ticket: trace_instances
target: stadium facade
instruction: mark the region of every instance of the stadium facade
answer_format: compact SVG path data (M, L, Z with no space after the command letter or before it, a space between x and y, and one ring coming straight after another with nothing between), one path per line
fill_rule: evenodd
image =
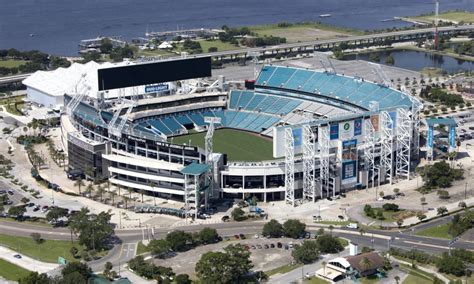
M82 94L65 95L66 115L62 116L63 141L67 144L70 168L94 173L90 178L108 178L112 184L135 191L144 190L151 195L183 201L189 214L197 214L210 198L242 198L248 195L256 195L261 201L285 200L294 205L301 199L316 201L321 198L334 197L347 190L374 186L379 183L392 182L399 178L409 178L412 163L418 152L419 112L423 106L417 99L383 84L328 72L268 65L263 66L253 89L228 91L223 77L212 84L160 96L143 95L144 90L134 91L141 99L104 100L99 93L96 100ZM212 130L220 128L238 129L272 138L274 160L257 162L228 161L225 153L213 153L212 148ZM169 143L171 137L207 129L205 149L193 146Z

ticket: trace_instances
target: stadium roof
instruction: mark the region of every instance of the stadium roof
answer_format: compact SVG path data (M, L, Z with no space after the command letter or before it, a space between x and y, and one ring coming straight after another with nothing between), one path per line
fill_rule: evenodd
M451 126L449 127L453 126L456 127L457 125L456 121L454 119L450 118L428 118L430 119L426 119L426 122L429 127L432 127L437 124Z
M90 88L87 95L91 97L97 97L98 91L98 74L97 70L100 69L131 64L130 62L123 62L115 64L107 62L99 64L93 61L84 64L74 63L69 68L58 68L52 71L37 71L21 82L26 86L37 90L52 96L62 96L65 94L71 94L75 93L76 87L82 75L84 75L84 81ZM106 93L105 98L114 98L119 96L119 90L111 90ZM125 88L125 96L132 95L132 88Z
M206 164L201 164L193 162L189 165L185 167L180 171L182 174L189 175L201 175L201 174L206 172L209 170L209 166Z

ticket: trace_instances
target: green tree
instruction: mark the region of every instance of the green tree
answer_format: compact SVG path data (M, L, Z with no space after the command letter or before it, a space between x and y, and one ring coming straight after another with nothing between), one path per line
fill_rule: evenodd
M199 241L203 244L209 244L216 243L219 241L220 237L215 229L207 227L205 227L200 231L198 235Z
M77 248L73 246L70 248L70 252L73 258L76 258L77 257L77 253L79 252Z
M46 215L46 218L48 222L52 222L55 223L61 218L66 217L68 213L68 209L63 208L59 207L52 207L48 212Z
M316 239L317 245L318 243L319 251L322 253L336 253L342 251L344 248L337 238L330 235L325 234L325 235L320 236Z
M9 215L14 217L18 219L21 219L26 212L26 208L23 206L13 206L9 208L8 213Z
M66 283L87 283L87 281L92 275L92 271L90 267L85 263L77 262L68 262L64 267L61 272L62 277L64 282L67 278L68 279L73 279L80 280L82 281L74 282L65 282Z
M113 47L112 41L108 38L103 38L101 41L100 49L101 53L108 54L112 51Z
M283 227L277 220L273 219L272 219L264 225L262 231L262 235L272 237L281 237L283 234Z
M80 211L72 216L69 221L70 221L69 225L73 233L78 234L79 236L79 242L81 245L85 245L87 249L91 250L101 250L106 248L110 239L113 234L113 229L110 223L111 216L110 212L101 212L95 216L89 215L89 210L86 208L82 208Z
M359 263L361 266L362 267L366 270L368 270L372 265L372 263L369 258L365 257L363 257L360 261L360 263Z
M245 212L240 208L235 208L231 213L232 218L236 221L242 221L246 219L245 214Z
M41 237L41 234L36 232L31 233L30 235L34 241L38 244L41 244L42 240L43 241Z
M171 251L171 247L167 240L160 239L158 240L152 240L148 245L148 247L153 255L158 258L162 259L166 257L169 253Z
M442 207L437 208L437 215L443 215L447 213L448 213L448 211L446 207L444 206L440 206Z
M182 231L177 230L179 231L174 231L168 234L167 235L165 239L169 244L172 250L175 251L185 251L193 247L194 246L192 234Z
M196 273L202 283L214 283L218 284L231 283L239 283L244 282L243 279L248 275L251 268L252 268L252 264L250 260L250 254L243 245L238 244L236 245L230 245L224 248L224 252L209 252L202 255L195 268Z
M286 236L289 237L293 238L297 238L304 234L305 233L306 225L298 220L294 219L290 219L286 221L285 221L283 225L283 230Z
M112 274L113 264L110 262L106 262L104 266L104 270L103 273L106 278L110 279Z
M30 272L29 274L24 277L19 279L18 282L20 284L48 284L52 283L52 279L51 279L44 273L40 274L37 272Z
M190 278L189 279L189 275L185 274L180 274L178 275L177 275L175 279L176 283L177 284L191 284L192 282Z
M444 273L451 274L459 277L465 275L466 271L466 265L463 260L456 256L451 256L447 253L443 253L441 258L436 262L436 266L437 266L439 272Z
M396 196L400 191L400 189L398 188L394 188L393 191Z
M395 63L395 61L392 55L390 55L386 57L385 60L385 64L388 65L394 65Z
M298 245L293 249L292 254L293 257L295 261L301 263L305 264L312 263L318 259L319 257L319 247L316 241L305 241L301 244L303 245Z

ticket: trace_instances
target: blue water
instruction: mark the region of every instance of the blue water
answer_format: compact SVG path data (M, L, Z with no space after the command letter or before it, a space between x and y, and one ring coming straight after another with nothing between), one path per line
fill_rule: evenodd
M376 29L407 25L401 22L381 22L396 16L416 15L433 11L434 7L433 0L258 0L99 0L2 0L0 6L0 48L17 48L22 50L37 49L59 55L77 55L78 44L81 39L91 38L99 35L122 36L127 39L143 36L148 26L150 31L160 31L181 28L219 27L225 24L233 26L251 25L287 21L293 22L304 21L322 21L326 23L361 29ZM474 0L450 0L441 2L440 10L464 9L474 11ZM319 18L319 14L333 14L331 18Z
M455 73L468 70L474 70L474 62L457 59L452 57L433 54L427 52L407 50L397 50L395 51L387 51L379 52L380 58L380 63L384 64L386 56L391 55L395 60L394 66L415 71L421 71L423 68L430 67L440 68L448 73ZM369 61L370 53L364 53L366 54L350 55L345 57L345 59L350 60L356 59Z

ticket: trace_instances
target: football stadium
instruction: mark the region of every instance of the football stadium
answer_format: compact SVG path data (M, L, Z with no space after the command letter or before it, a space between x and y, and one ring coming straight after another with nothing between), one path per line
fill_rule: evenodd
M314 202L322 198L333 198L346 191L395 182L400 179L409 179L418 155L419 143L419 114L423 104L403 91L394 89L382 76L379 83L332 72L263 64L256 79L238 85L230 84L222 75L215 81L208 80L212 74L210 57L195 58L99 67L90 72L80 73L73 89L64 95L64 113L61 117L62 137L68 153L70 171L81 171L91 179L107 179L115 186L183 202L186 213L193 216L205 208L210 199L257 197L260 201L283 200L294 206L302 201ZM35 88L35 98L39 97L39 88Z

